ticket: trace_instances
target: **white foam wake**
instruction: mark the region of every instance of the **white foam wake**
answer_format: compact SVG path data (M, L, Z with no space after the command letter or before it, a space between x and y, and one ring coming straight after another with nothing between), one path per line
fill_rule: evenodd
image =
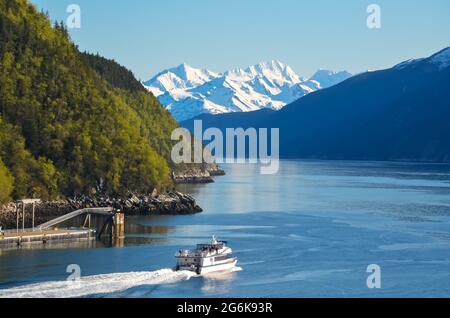
M152 285L174 283L184 280L188 280L197 274L189 271L174 271L171 269L162 269L151 272L134 272L106 274L82 277L79 281L63 281L45 282L22 286L9 289L0 289L0 298L69 298L80 297L97 294L104 294L122 291L134 287L144 285Z

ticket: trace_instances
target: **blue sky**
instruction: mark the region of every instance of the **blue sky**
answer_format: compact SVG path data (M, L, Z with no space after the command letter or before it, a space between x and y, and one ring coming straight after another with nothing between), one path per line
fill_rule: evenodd
M138 78L146 80L159 71L185 62L193 66L206 68L219 72L236 67L244 67L262 61L277 59L292 66L299 75L307 77L320 68L356 72L386 68L409 58L427 56L450 45L450 0L421 1L417 0L348 0L344 1L326 0L305 1L299 0L160 0L31 0L41 9L48 11L52 19L67 20L66 7L73 2L81 7L81 28L69 30L73 40L82 49L112 58L133 71ZM381 6L382 29L368 29L366 23L367 15L366 8L372 2Z

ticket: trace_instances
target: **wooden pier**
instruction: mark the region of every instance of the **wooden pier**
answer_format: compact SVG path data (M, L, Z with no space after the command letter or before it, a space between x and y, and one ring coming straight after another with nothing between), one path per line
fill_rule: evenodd
M42 244L69 241L98 239L104 236L116 239L123 240L124 234L124 214L110 208L88 208L72 212L30 229L21 228L20 230L18 225L16 230L11 230L0 232L0 248L10 246L18 246L26 244Z
M43 231L39 230L34 231L30 229L26 229L25 231L15 232L17 231L10 231L0 234L0 247L8 246L12 246L14 245L19 246L25 244L44 244L48 243L65 241L84 240L96 239L96 229L63 229L47 230Z

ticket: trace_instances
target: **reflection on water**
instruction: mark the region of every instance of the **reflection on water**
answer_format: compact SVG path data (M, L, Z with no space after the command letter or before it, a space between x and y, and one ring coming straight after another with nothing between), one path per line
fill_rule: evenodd
M128 245L147 244L152 244L156 245L163 244L167 242L167 237L169 233L175 231L175 226L169 226L151 225L145 224L145 219L147 218L150 223L152 218L148 217L134 217L135 216L126 218L125 229L126 234L124 242ZM161 219L164 220L165 216Z
M168 238L158 238L146 237L140 234L131 234L127 236L125 240L127 245L160 245L164 244L168 242Z
M125 225L125 232L129 234L135 233L138 234L143 234L154 235L165 236L176 228L174 226L170 227L166 226L150 225L146 225L144 222L146 217L127 217L127 221ZM153 221L149 217L149 222Z
M237 278L237 273L243 269L238 266L235 270L231 271L212 273L207 274L203 275L203 285L201 289L204 294L210 295L214 295L227 294L230 292L232 284Z

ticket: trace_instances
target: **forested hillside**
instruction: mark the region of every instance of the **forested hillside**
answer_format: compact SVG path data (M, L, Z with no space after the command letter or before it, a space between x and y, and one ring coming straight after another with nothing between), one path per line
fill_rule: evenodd
M95 189L115 194L121 194L129 191L146 192L156 188L163 189L171 186L169 155L171 146L170 133L177 125L175 121L153 96L145 91L129 71L114 62L95 55L80 53L70 39L64 26L57 24L52 26L48 17L25 0L0 0L0 201L5 202L12 198L33 197L48 199L91 192Z

